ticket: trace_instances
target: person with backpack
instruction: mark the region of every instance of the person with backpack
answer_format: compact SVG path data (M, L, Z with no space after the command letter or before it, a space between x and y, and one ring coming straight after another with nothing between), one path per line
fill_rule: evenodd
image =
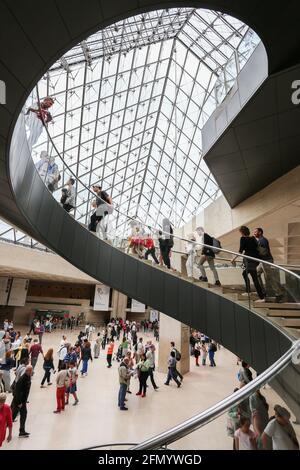
M238 378L239 382L243 382L246 384L253 380L252 373L250 369L249 370L249 365L244 361L242 361L242 366L239 371L238 374Z
M173 350L175 354L176 364L181 360L181 354L175 347L175 343L173 342L171 342L171 353ZM176 365L175 368L176 376L179 376L182 383L183 380L183 378L182 374L178 371Z
M176 359L176 355L175 350L173 350L170 352L170 356L168 360L168 373L167 378L165 384L166 385L168 386L171 380L174 380L177 385L178 388L182 387L181 386L181 382L179 382L177 378L178 376L178 372L176 368L176 363L177 363Z
M216 367L216 364L214 358L216 350L217 352L217 347L215 343L212 341L211 341L208 348L208 353L210 362L210 366L212 367Z
M220 250L221 246L219 241L215 239L205 232L202 227L199 227L195 230L201 239L203 244L208 245L216 248L210 248L206 246L203 246L198 255L197 251L196 264L197 264L201 274L199 280L204 282L208 282L208 280L204 266L203 266L206 260L213 274L216 286L221 286L221 285L217 271L215 267L215 256Z

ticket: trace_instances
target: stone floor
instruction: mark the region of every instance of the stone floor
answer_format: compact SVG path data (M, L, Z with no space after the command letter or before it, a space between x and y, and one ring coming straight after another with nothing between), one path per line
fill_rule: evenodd
M13 438L9 444L4 443L2 449L28 450L39 449L79 449L95 445L122 442L134 443L139 442L171 427L196 414L230 394L237 383L237 372L236 357L222 347L216 354L217 367L196 367L191 357L191 371L185 375L182 388L178 389L174 383L168 387L164 385L165 374L155 373L159 390L155 392L150 383L146 398L137 397L138 381L132 378L131 385L132 395L128 395L128 411L120 411L117 406L118 382L118 362L114 361L111 369L107 369L104 352L90 365L87 377L78 379L78 390L79 404L75 407L69 405L64 412L59 415L52 413L56 406L55 391L55 374L52 378L54 384L44 389L40 389L40 381L43 374L41 357L36 368L36 372L33 378L28 407L27 430L32 435L27 439L18 439L18 423L14 423ZM171 445L171 449L231 449L232 443L226 434L226 416L221 416L213 422ZM44 352L50 347L57 351L61 337L61 331L44 335L43 344ZM263 392L271 405L282 402L268 386ZM73 343L78 333L67 333L68 340ZM144 335L145 339L153 339L151 333ZM11 402L11 394L7 402Z

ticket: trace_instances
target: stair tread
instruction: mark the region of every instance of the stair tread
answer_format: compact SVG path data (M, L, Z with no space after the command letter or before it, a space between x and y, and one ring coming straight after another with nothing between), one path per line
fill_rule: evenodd
M290 328L286 327L287 332L296 338L300 339L300 329L294 328Z
M293 327L300 328L300 318L297 319L293 318L276 318L276 322L277 320L279 324L285 327Z
M300 303L279 303L265 302L261 303L254 301L253 304L256 307L260 308L279 309L283 310L283 309L287 310L291 309L292 310L300 310Z
M268 309L267 314L267 316L272 317L299 317L300 319L300 312L296 310L286 310Z

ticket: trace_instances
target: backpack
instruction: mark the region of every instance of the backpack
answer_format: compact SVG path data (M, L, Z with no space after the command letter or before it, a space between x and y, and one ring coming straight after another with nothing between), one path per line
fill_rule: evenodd
M181 354L176 348L175 351L175 355L176 361L180 361L181 359Z
M221 244L220 241L216 239L213 236L212 241L213 239L213 245L211 245L215 248L213 248L213 252L216 254L220 253L222 246L221 248Z
M237 374L238 381L241 382L243 380L243 376L240 370L239 370Z
M217 351L217 348L215 344L213 343L211 346L211 350L215 352Z

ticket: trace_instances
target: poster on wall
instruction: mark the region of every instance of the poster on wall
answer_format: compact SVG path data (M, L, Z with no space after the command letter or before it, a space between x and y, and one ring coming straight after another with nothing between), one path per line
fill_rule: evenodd
M141 303L134 299L132 299L131 310L133 312L145 312L145 304Z
M151 322L158 321L159 319L159 312L157 310L151 309L150 312L150 320Z
M7 305L7 301L11 283L11 279L7 277L0 277L0 305Z
M24 279L14 278L11 286L8 303L9 306L24 306L26 301L27 293L29 284L29 280L28 279Z
M97 311L106 311L110 308L109 307L110 287L101 284L97 284L95 287L94 304L93 309Z

